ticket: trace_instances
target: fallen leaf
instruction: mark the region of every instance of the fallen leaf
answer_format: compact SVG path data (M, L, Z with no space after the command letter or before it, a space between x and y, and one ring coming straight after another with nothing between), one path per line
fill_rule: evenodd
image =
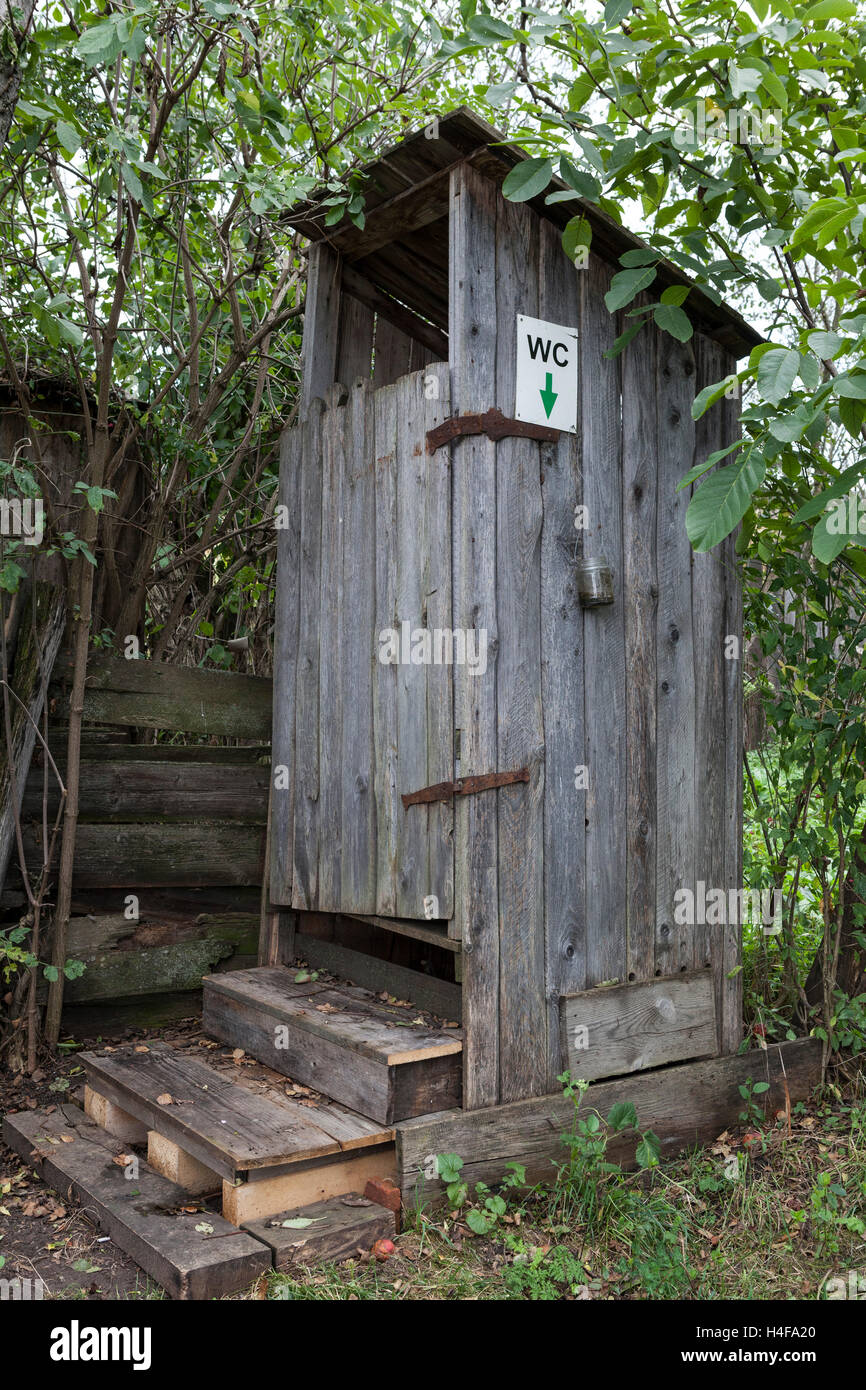
M150 1050L148 1046L142 1044L140 1045L136 1045L134 1049L135 1053L148 1053Z
M329 1014L335 1013L339 1011L337 1007L328 1003L326 1003L316 1006L317 1011Z
M173 1097L166 1091L157 1097L157 1103L163 1106L170 1105L174 1103Z
M235 1062L239 1062L241 1060L245 1057L245 1050L237 1048L232 1051L232 1057Z

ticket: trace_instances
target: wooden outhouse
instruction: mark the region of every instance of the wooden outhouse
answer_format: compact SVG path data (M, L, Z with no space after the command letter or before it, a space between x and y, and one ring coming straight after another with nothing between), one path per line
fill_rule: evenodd
M603 298L624 254L640 243L591 206L592 252L580 268L562 251L560 222L580 209L573 201L509 203L501 182L523 156L470 113L457 111L387 153L368 169L365 225L327 225L313 206L293 218L311 240L301 414L283 438L269 834L269 888L257 967L214 973L203 980L203 1032L231 1048L115 1047L83 1054L85 1115L68 1106L6 1115L2 1138L61 1192L76 1192L122 1246L175 1297L217 1298L298 1261L347 1258L395 1231L396 1209L447 1199L441 1154L460 1155L465 1182L497 1184L515 1163L531 1183L549 1181L574 1123L574 1104L556 1083L563 1070L591 1082L584 1106L602 1116L628 1101L667 1157L736 1124L750 1080L762 1079L768 1116L805 1097L821 1076L821 1044L809 1037L741 1055L738 909L720 921L717 900L739 889L741 872L741 603L732 542L695 556L683 525L690 490L676 485L692 466L737 437L736 401L726 399L693 424L695 390L724 378L757 338L737 316L693 287L684 302L695 333L685 344L647 324L620 357L606 355L624 324ZM116 1146L147 1145L132 1204ZM610 1135L609 1160L634 1161L635 1133ZM207 1209L211 1243L197 1235L205 1194L221 1195L220 1213ZM686 280L663 262L649 293ZM238 873L230 833L225 833L226 872Z
M506 200L501 183L524 154L465 109L408 138L367 168L365 225L325 225L326 208L296 208L290 220L311 240L300 419L283 436L277 609L269 900L284 937L267 958L286 959L311 913L398 932L440 942L461 986L464 1033L463 1107L467 1110L554 1092L563 1069L592 1079L735 1051L742 1035L737 922L678 921L678 895L741 885L741 598L732 539L707 554L693 554L683 523L692 488L676 489L692 465L736 438L738 402L725 398L695 424L690 410L697 390L726 376L760 339L737 314L693 286L684 304L695 334L684 344L648 321L621 356L608 355L629 320L604 304L621 256L643 244L591 204ZM570 350L527 336L539 396L560 395L575 415L562 429L526 417L517 365L525 319L565 329ZM587 264L574 264L562 248L562 225L580 211L593 228ZM689 280L662 260L644 303ZM582 601L581 585L601 574L604 602Z

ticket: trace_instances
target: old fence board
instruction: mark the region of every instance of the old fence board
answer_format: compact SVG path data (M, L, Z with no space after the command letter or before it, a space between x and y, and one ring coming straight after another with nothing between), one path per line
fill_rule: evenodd
M142 660L94 654L89 658L84 713L85 722L133 726L270 741L271 730L272 684L271 679ZM55 689L57 717L63 716L68 701L63 686ZM72 674L68 659L55 667L55 676Z

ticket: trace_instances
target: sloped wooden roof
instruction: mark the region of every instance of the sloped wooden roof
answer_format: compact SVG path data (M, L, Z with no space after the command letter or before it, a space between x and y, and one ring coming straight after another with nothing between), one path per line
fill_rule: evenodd
M465 107L438 118L438 138L429 138L423 129L410 134L363 169L366 222L362 231L347 218L327 229L323 223L327 210L316 197L292 208L286 220L313 241L327 240L356 269L391 295L406 302L409 286L414 307L440 327L447 330L449 173L454 166L466 159L500 185L511 169L530 155ZM674 284L691 287L687 309L696 327L737 356L746 355L764 339L733 308L714 300L673 264L663 259L657 265L658 292ZM615 266L625 251L646 248L646 243L615 222L597 206L580 198L547 206L542 195L530 202L537 213L563 227L574 215L583 214L592 228L592 251ZM552 188L567 187L554 178Z

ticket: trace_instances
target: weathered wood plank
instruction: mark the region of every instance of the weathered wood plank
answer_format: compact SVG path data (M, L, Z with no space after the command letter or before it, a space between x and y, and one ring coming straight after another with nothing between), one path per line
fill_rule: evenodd
M244 1229L272 1250L274 1269L282 1270L317 1262L338 1262L356 1255L360 1251L369 1251L376 1241L394 1234L396 1225L394 1212L372 1202L361 1204L362 1200L352 1195L347 1203L345 1198L338 1197L281 1212L273 1217L244 1223Z
M577 595L575 553L577 548L576 507L582 503L581 452L580 435L562 434L558 444L541 446L543 521L541 540L541 668L545 757L544 780L544 844L543 848L546 978L548 1005L548 1090L555 1086L560 1070L558 996L583 989L586 977L585 898L585 790L577 786L577 767L584 767L583 617ZM561 238L550 223L540 223L539 284L539 317L552 322L580 327L579 276L562 251ZM582 419L583 407L579 405L578 421Z
M586 403L582 420L583 501L589 512L583 536L583 557L605 554L614 574L614 603L584 612L585 738L589 784L586 795L586 986L626 977L626 845L623 831L626 821L625 708L625 652L622 527L622 472L619 362L603 357L616 336L616 323L603 302L611 272L591 253L588 266L581 274L581 400Z
M245 764L160 759L161 745L145 747L149 757L83 760L79 808L80 821L144 822L150 817L162 822L228 818L262 826L266 821L269 769L249 761ZM21 811L25 817L42 818L43 768L31 767ZM52 775L49 781L48 804L49 819L53 819L59 800L56 780ZM65 759L57 763L63 776Z
M412 337L377 312L374 354L373 384L376 391L395 382L408 373L412 346ZM387 300L387 296L380 296L381 300Z
M375 454L373 402L368 379L355 382L343 415L343 426L349 433L344 448L342 590L344 601L339 650L325 653L325 659L339 664L343 680L342 753L338 764L342 791L339 835L341 848L339 890L339 907L360 912L376 911L376 819L375 814L373 720L373 690L375 650L375 559L371 544L375 523Z
M310 415L305 425L301 461L303 473L301 488L301 584L299 639L296 682L295 784L292 907L312 908L318 899L319 790L320 786L319 758L320 646L319 615L321 602L323 525L323 435L328 418L320 400L310 406Z
M700 970L664 979L591 990L561 1000L561 1023L562 1069L568 1069L574 1077L589 1080L644 1070L695 1057L712 1056L717 1052L716 1022L712 975L709 970Z
M432 921L426 924L417 921L373 915L346 914L350 919L354 918L398 935L403 935L417 939L457 954L461 954L462 948L461 943L449 936L446 924L438 925Z
M141 1164L137 1181L128 1181L123 1168L113 1161L119 1147L72 1105L63 1105L64 1113L43 1114L37 1111L6 1114L2 1137L62 1196L72 1193L120 1248L126 1252L175 1299L214 1299L248 1286L271 1266L270 1249L247 1233L234 1229L222 1217L209 1212L207 1220L215 1240L194 1229L202 1217L182 1210L190 1204L187 1192ZM61 1142L61 1135L71 1136L72 1142Z
M423 381L418 373L402 378L397 387L397 521L396 566L397 632L402 635L402 623L408 623L410 634L426 627L427 585L426 579L425 524L427 478ZM397 736L399 792L403 793L429 784L427 765L427 706L428 666L401 659L397 667ZM428 867L429 817L428 807L414 807L406 811L400 805L397 844L396 913L403 917L422 917Z
M304 420L308 416L313 400L323 399L337 377L337 361L341 292L341 264L339 256L328 243L319 243L308 248L308 263L305 300L300 418Z
M397 444L398 392L395 384L377 390L374 397L376 474L375 489L375 607L374 638L376 646L373 701L374 738L376 753L374 772L376 820L376 913L390 915L396 914L398 831L402 810L398 780L398 736L397 713L398 666L378 659L380 634L398 626L396 576L397 560Z
M460 759L455 758L455 775L481 774L496 769L496 655L498 632L495 556L496 516L496 445L482 436L455 441L452 450L452 570L454 627L487 631L488 667L484 678L471 677L465 667L454 674L454 723L460 742ZM460 797L455 808L455 907L452 932L463 941L466 1048L464 1056L464 1104L471 1109L495 1104L499 1097L499 934L497 814L493 796ZM465 165L451 175L449 332L453 414L475 412L495 403L487 398L495 383L496 329L488 306L496 300L495 212L498 192L490 182Z
M261 885L264 851L264 828L230 822L201 822L168 824L82 824L78 826L73 883L76 892L102 885L122 885L132 887L193 887L204 883L208 885ZM24 838L32 854L38 846L29 827Z
M603 1119L615 1103L634 1102L641 1130L651 1128L661 1140L663 1158L715 1138L725 1127L736 1125L744 1104L738 1088L750 1078L771 1083L760 1099L766 1115L772 1116L778 1109L807 1097L820 1080L820 1045L815 1039L803 1039L761 1051L672 1066L641 1075L591 1084L583 1099L582 1114L594 1109ZM442 1179L429 1180L430 1156L455 1151L465 1160L461 1175L468 1183L501 1181L510 1160L526 1166L528 1183L554 1180L554 1165L567 1157L561 1137L571 1132L574 1116L573 1102L555 1095L474 1111L461 1111L404 1122L397 1126L397 1159L404 1204L415 1206L445 1197ZM607 1157L626 1166L634 1166L635 1139L615 1138L609 1144Z
M460 1032L410 1026L406 1011L384 1005L365 991L304 986L308 994L300 994L284 971L259 970L207 978L204 990L204 1026L210 1034L244 1049L273 1067L382 1123L460 1103Z
M710 888L728 890L725 872L725 625L725 548L719 547L692 557L692 605L695 682L695 747L694 802L695 878ZM693 930L693 963L696 968L712 962L716 988L716 1014L720 1032L724 1009L725 979L723 939L726 927L696 923ZM725 353L700 334L695 339L696 370L695 393L725 376ZM703 462L709 454L722 448L723 412L717 407L705 413L696 424L694 463Z
M426 626L433 632L452 630L451 535L451 484L450 451L442 449L431 455L425 451L426 476L424 524ZM426 890L422 895L418 916L452 919L454 910L453 887L453 802L448 800L426 806L427 838ZM454 759L453 736L454 718L452 665L434 663L426 668L427 759L426 786L453 778ZM436 363L417 373L424 400L423 433L427 432L451 416L449 364ZM429 915L425 900L429 895L436 898L436 910ZM409 814L417 816L421 808L415 806ZM406 815L401 803L399 813Z
M322 510L321 586L318 616L319 705L318 734L318 883L316 900L308 905L324 910L339 910L341 885L342 741L344 697L344 671L339 654L345 597L343 587L344 487L346 474L347 426L347 407L336 403L345 395L343 387L334 386L322 424L323 479L321 504Z
M626 971L628 980L645 980L654 976L656 921L656 649L658 582L655 542L657 526L657 404L655 392L646 385L656 380L657 335L645 326L623 354L623 599L625 619L626 690L625 697L626 770L626 920L627 942Z
M444 1019L460 1021L462 1010L462 993L459 985L336 943L323 940L298 932L295 941L297 955L312 965L326 969L357 985L375 992L385 990L398 999L410 1000L419 1007L430 1011Z
M728 888L742 888L743 868L742 841L743 812L743 601L739 561L735 551L738 529L723 544L725 583L725 633L736 641L737 659L726 659L724 665L725 693L724 710L725 732L725 877ZM740 927L728 925L723 934L722 965L724 988L721 1027L721 1048L723 1053L734 1052L739 1045L743 1032L742 933ZM723 439L727 443L740 436L740 400L732 398L723 403ZM737 363L729 357L726 364L726 374L733 374Z
M438 360L448 360L448 338L442 331L404 306L351 267L344 265L342 275L343 291L364 303L376 313L376 328L374 380L377 386L393 383L400 376L425 363L410 361L413 350L422 349ZM402 365L404 344L409 348L409 354ZM379 364L380 350L384 358L384 364Z
M335 379L348 385L360 377L369 379L372 373L375 315L372 309L355 298L343 295L340 302L337 357Z
M652 327L649 331L657 335L656 393L658 413L657 456L658 495L656 539L659 595L657 615L657 722L656 767L657 817L656 827L657 865L656 969L667 976L692 964L693 928L675 923L676 892L695 886L695 689L691 573L692 552L685 527L686 491L677 491L677 483L693 464L695 428L690 414L695 385L695 365L693 348Z
M341 1152L341 1144L316 1124L316 1111L287 1100L278 1103L235 1084L213 1066L176 1054L171 1048L153 1047L147 1052L83 1053L80 1059L92 1089L105 1096L215 1172L232 1180L242 1171L293 1163ZM171 1104L159 1103L159 1096L171 1096Z
M544 727L542 714L540 552L542 513L539 446L526 440L502 439L496 447L496 599L499 640L496 663L497 769L530 768L530 782L504 788L493 794L498 818L500 1101L544 1093L549 1083L544 927ZM517 312L538 315L539 219L528 207L498 198L496 213L496 323L497 339L495 400L509 411L515 398Z
M95 654L89 657L83 719L87 722L172 730L213 735L228 735L268 741L271 735L272 681L266 678L149 661ZM69 705L66 691L59 685L53 688L59 718ZM55 668L55 679L70 673L66 659Z
M268 892L271 904L291 905L292 896L291 830L294 823L296 710L295 703L300 620L301 490L303 429L297 428L283 432L280 448L279 501L285 521L277 533L277 564L275 610L271 777L270 782L269 873Z

